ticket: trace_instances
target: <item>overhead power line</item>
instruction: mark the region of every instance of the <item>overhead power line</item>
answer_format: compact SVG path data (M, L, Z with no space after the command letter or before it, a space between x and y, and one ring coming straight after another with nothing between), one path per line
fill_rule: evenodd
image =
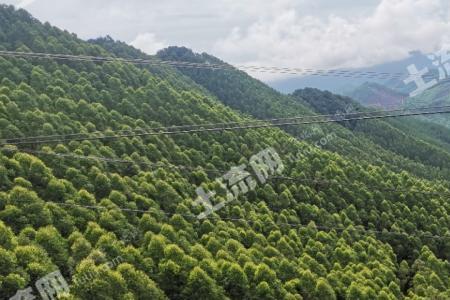
M414 110L437 108L438 109L450 107L450 106L422 107L413 106L400 108L396 105L392 105L388 107L397 108L388 110L385 107L380 110L376 111L356 112L352 113L332 114L313 115L287 118L276 118L260 120L244 121L217 123L206 123L191 125L177 125L155 128L151 128L151 130L158 131L170 129L187 129L200 128L208 126L221 126L228 125L226 126L246 124L244 125L263 123L268 122L272 123L282 121L298 119L318 118L325 117L334 117L339 118L343 116L347 117L354 116L358 116L362 114L390 113L395 112L402 112ZM83 133L61 134L47 135L29 136L14 138L8 138L7 141L11 142L40 139L57 138L80 137L86 135L105 134L105 131L92 131L94 132ZM117 134L122 134L141 133L146 131L143 129L137 129L133 130L129 130L109 131ZM429 103L426 101L414 101L411 105ZM368 108L372 108L370 105Z
M412 74L397 72L386 72L362 71L347 69L324 69L302 68L268 66L246 65L238 65L234 66L226 63L202 63L181 61L163 60L155 57L150 59L131 59L116 57L108 57L80 55L59 54L47 53L25 52L13 51L0 51L0 56L7 57L33 58L40 59L48 59L72 61L91 62L114 62L127 63L139 65L154 65L159 66L164 65L179 68L207 69L210 70L244 70L252 72L272 73L292 75L315 76L327 76L338 77L359 78L378 79L382 80L389 79L401 79L411 75L422 75L420 74ZM435 77L435 74L424 74L422 78Z
M405 108L400 109L371 111L365 112L357 112L341 114L333 114L311 115L283 118L273 118L260 120L240 121L231 122L213 123L190 124L180 125L175 125L163 127L151 128L149 129L153 131L159 131L176 130L201 128L222 126L243 125L251 125L267 123L274 123L292 120L311 119L330 117L337 117L335 118L354 116L358 116L362 114L371 114L391 112L405 112ZM95 132L83 133L62 134L56 135L46 135L11 138L7 138L8 142L48 138L56 138L79 137L88 134L92 135L97 134L105 134L105 131L93 131ZM139 129L135 130L125 130L113 131L113 133L120 134L142 133L146 131L143 129ZM430 108L432 107L416 107L413 109L421 109ZM443 108L447 106L443 106L438 108Z
M355 225L356 227L351 230L363 233L382 234L398 235L402 236L430 238L437 239L450 239L450 236L440 236L427 233L415 234L410 234L403 232L394 232L386 230L357 229L362 225ZM67 206L98 210L110 210L111 208L95 205L83 205L68 203L46 202L61 206ZM205 219L213 220L236 221L252 222L254 221L243 218L230 218L214 216L212 217L206 217ZM151 211L138 209L125 208L114 206L112 210L117 210L132 213L151 213ZM449 194L445 193L431 192L424 192L407 190L387 189L382 191L402 192L423 193L437 195L444 195L448 196ZM179 215L197 220L197 215L193 214L170 213L162 211L158 211L168 216ZM278 176L274 179L283 179L299 181L324 182L323 180L310 180L301 178L283 177ZM342 228L322 226L316 226L315 227L320 230L330 230L341 231L350 230L347 228ZM308 227L310 226L296 223L273 222L278 225L284 225L294 227ZM124 160L115 161L110 159L103 160L108 163L115 162L125 163ZM136 163L131 161L126 161L126 163ZM77 154L74 158L81 158ZM25 150L28 152L37 152L35 151ZM71 157L68 155L64 155L64 157ZM93 157L87 157L85 158L93 159ZM96 157L95 159L104 159L102 158ZM265 223L265 221L257 221L260 222ZM24 150L16 150L20 152ZM52 153L44 153L50 155ZM329 183L333 181L325 181Z
M175 169L181 171L196 171L201 170L208 174L215 175L222 175L229 171L224 169L216 168L215 169L198 166L174 165L169 163L161 162L151 163L153 162L136 161L125 159L117 159L98 156L86 156L67 153L57 153L38 150L26 149L11 149L5 148L1 150L8 152L23 152L36 155L49 156L61 158L73 158L81 160L89 160L107 163L110 164L117 164L132 165L134 164L152 169L162 168ZM361 182L366 187L377 191L419 194L439 196L446 197L450 197L450 192L443 192L421 191L412 189L384 188L379 188L379 186L371 185ZM268 178L273 181L289 181L323 185L342 184L334 180L318 179L284 176L273 176ZM352 182L346 182L347 185L352 185Z
M359 116L362 114L368 114L400 112L405 112L405 108L389 110L384 110L361 112L357 112L341 114L304 115L306 116L282 118L273 118L260 120L238 121L233 122L211 123L176 125L163 127L151 128L149 129L153 131L159 131L191 129L199 128L224 126L241 125L251 125L269 123L274 123L293 120L312 119L331 117L339 118L342 117ZM78 137L82 137L86 135L103 134L108 133L104 131L93 131L95 132L83 133L61 134L33 136L13 138L7 138L8 142L12 142L19 141L39 139L58 138ZM128 134L145 132L144 128L135 130L126 130L112 131L116 134ZM432 107L414 107L415 110L430 108ZM440 107L433 107L436 108L446 108L446 106L442 106Z
M245 122L241 122L222 123L206 125L190 125L154 128L149 131L100 136L77 136L69 136L63 135L56 138L44 139L35 139L32 137L5 139L0 142L0 146L11 145L36 144L59 143L64 143L74 141L110 140L121 138L166 135L197 133L255 129L288 126L314 124L331 123L349 121L380 119L424 115L429 115L450 113L450 106L440 106L436 107L417 108L406 110L380 111L381 115L374 115L374 112L360 113L354 117L347 117L347 115L340 115L304 116L280 119L262 120ZM313 120L303 121L308 118ZM402 113L391 113L400 111ZM347 114L351 116L356 114ZM316 120L318 118L326 118Z
M351 231L356 231L363 234L385 234L412 237L418 237L436 239L450 239L450 236L444 236L434 235L426 232L411 234L404 232L397 232L386 230L375 230L364 228L359 228L363 225L355 225L356 227L351 229L334 227L320 226L315 225L315 228L319 230L340 231L350 230ZM138 209L124 208L115 206L111 208L95 205L83 205L70 203L46 202L60 206L66 206L83 208L95 210L117 210L130 213L151 213L151 211ZM65 157L71 157L81 159L91 159L103 161L107 163L125 163L129 164L138 162L126 160L118 160L101 157L83 157L78 155L74 155L54 153L48 153L43 151L11 149L3 149L10 151L20 151ZM278 180L282 180L297 181L315 183L339 183L331 180L320 180L280 176L276 176L271 179ZM417 191L404 189L393 189L378 189L378 191L389 191L402 193L406 192L424 194L437 195L449 197L450 193ZM254 221L243 218L231 218L214 216L212 217L206 217L205 219L213 220L234 221L232 222L240 221L250 223ZM311 226L298 223L277 222L273 221L274 224L300 228L308 228ZM197 220L197 215L193 214L167 213L169 212L159 211L159 213L162 213L168 216L179 215ZM172 166L175 167L187 170L193 168L186 166ZM268 223L272 224L272 222L258 220L259 223ZM158 165L162 167L162 164L149 164L145 163L145 165ZM219 172L219 170L215 170L215 172ZM371 187L366 185L366 187Z
M361 234L366 234L385 235L383 234L420 238L420 237L425 238L443 240L441 239L450 240L450 236L435 235L427 232L417 232L413 234L402 232L391 231L386 229L382 230L377 230L369 229L361 225L353 225L356 227L350 228L335 227L315 225L314 227L318 230L324 231L326 230L331 231L342 232L347 230L357 232ZM249 224L254 222L280 226L286 226L300 228L311 228L311 225L307 225L299 223L270 221L260 220L254 221L249 219L243 218L212 216L214 217L205 217L204 220L216 220L236 222L245 222ZM94 210L117 210L130 213L136 213L149 214L153 211L146 210L125 208L114 206L112 209L104 206L92 205L84 205L68 203L46 202L60 206L84 208ZM198 221L196 214L171 213L160 210L159 212L165 215L170 216L179 215L187 218L191 218Z

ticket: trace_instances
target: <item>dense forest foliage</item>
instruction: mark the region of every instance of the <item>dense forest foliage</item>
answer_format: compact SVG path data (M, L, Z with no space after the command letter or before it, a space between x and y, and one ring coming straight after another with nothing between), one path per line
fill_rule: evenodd
M173 135L134 136L106 139L94 138L124 132L140 132L163 126L229 122L316 113L312 106L293 97L281 95L238 71L179 70L166 66L148 66L114 62L99 62L0 57L0 139L4 145L0 151L0 299L8 299L49 273L59 269L71 288L61 299L412 299L450 299L450 208L445 141L428 142L409 136L397 141L398 148L379 142L374 134L354 133L351 124L321 125L323 132L336 132L337 138L322 149L296 137L306 128L266 128L235 131L202 132ZM69 33L39 22L23 10L0 5L0 46L2 50L148 58L144 54L110 38L86 42ZM215 181L232 167L247 164L251 156L271 146L280 154L285 167L283 176L274 177L202 220L195 218L203 209L195 204L197 186L218 191L217 201L223 200L225 192ZM91 139L67 140L38 144L24 138L34 136L70 135L82 133ZM425 148L440 161L429 161L421 155ZM159 57L173 59L170 48ZM12 145L17 137L26 143ZM409 156L402 147L416 153ZM405 133L394 127L393 132Z

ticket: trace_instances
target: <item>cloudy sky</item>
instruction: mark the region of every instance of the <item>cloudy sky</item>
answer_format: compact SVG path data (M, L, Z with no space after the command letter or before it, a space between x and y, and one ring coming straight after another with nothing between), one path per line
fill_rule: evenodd
M48 21L54 25L72 32L85 39L108 35L129 43L151 54L168 45L186 46L198 52L206 51L231 63L242 64L319 68L362 67L399 59L406 57L411 50L434 51L450 41L450 9L448 0L267 0L164 0L17 0L2 1L25 8L42 21Z

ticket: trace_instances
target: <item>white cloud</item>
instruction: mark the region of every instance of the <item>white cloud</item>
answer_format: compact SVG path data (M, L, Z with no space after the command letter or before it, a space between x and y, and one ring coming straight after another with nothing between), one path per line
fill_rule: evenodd
M359 67L403 58L412 50L433 51L449 34L449 0L341 0L337 1L323 0L274 0L270 1L252 0L218 0L214 1L194 0L188 1L182 0L160 1L136 0L123 1L117 0L60 0L2 0L12 4L23 3L36 18L72 32L85 39L108 35L129 42L146 52L153 53L169 44L189 47L198 52L205 51L231 63L303 67L316 68Z
M156 54L157 51L167 47L167 45L165 41L161 41L157 40L156 35L153 33L141 33L143 34L138 34L137 36L130 44L148 54Z
M446 0L382 0L369 16L353 18L333 15L323 18L312 16L299 15L298 9L292 8L290 3L279 11L273 11L272 15L263 17L246 27L238 26L232 29L227 37L219 40L215 45L213 53L230 61L247 64L309 67L320 68L361 67L407 57L410 50L434 51L449 39L450 31L450 22L448 13L443 13L446 6Z
M36 1L34 0L22 0L15 6L18 8L25 8L30 5L34 2Z

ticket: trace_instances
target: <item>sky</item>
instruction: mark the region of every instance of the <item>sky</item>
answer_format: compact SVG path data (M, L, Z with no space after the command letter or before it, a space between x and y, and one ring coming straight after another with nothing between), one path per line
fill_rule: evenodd
M170 45L185 46L197 52L207 52L233 64L310 68L349 68L364 67L405 58L413 49L427 53L439 50L442 46L450 43L450 6L448 0L264 0L164 0L88 0L9 0L2 2L26 9L38 19L75 33L81 38L86 39L109 35L114 38L127 42L149 54L154 54L160 49ZM260 75L268 80L275 79L274 75Z

